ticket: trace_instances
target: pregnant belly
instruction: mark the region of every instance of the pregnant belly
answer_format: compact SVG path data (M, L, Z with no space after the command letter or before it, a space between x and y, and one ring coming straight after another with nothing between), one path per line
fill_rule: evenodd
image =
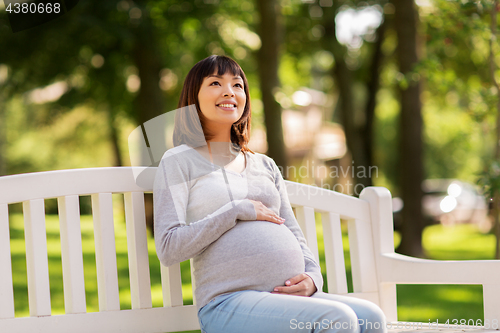
M231 229L222 235L218 240L208 247L200 257L202 265L210 272L199 278L203 280L219 280L220 284L225 282L220 279L226 280L227 285L237 286L236 288L242 290L247 289L265 291L272 291L275 286L282 285L290 278L304 272L304 258L299 243L293 234L286 226L264 221L240 221ZM211 269L205 266L211 262Z

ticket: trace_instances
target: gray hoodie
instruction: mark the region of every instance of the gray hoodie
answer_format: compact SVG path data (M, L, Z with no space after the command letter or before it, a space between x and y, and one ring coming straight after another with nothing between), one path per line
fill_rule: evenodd
M287 279L305 272L312 278L319 292L323 284L320 268L309 249L291 208L283 178L274 160L262 154L246 153L246 169L241 173L222 169L209 161L195 150L185 144L167 150L159 165L154 185L155 239L157 254L162 264L168 266L193 258L196 302L198 310L217 295L242 290L253 290L270 292L277 286L283 285ZM253 205L248 199L259 201L285 219L285 223L281 225L266 221L256 220L256 213Z

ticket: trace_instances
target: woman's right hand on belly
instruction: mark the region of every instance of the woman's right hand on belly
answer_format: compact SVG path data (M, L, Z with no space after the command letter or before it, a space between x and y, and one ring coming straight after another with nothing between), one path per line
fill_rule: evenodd
M262 202L258 201L250 200L254 206L256 212L257 218L257 220L266 221L272 222L278 224L283 224L286 220L275 213L275 212L265 206Z

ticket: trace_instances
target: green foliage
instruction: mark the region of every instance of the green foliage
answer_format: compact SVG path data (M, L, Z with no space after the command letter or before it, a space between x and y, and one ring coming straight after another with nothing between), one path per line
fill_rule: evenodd
M4 120L10 125L6 127L5 137L9 143L5 148L5 156L9 162L7 172L11 174L88 167L103 167L112 165L112 160L107 123L107 113L100 111L94 110L84 106L74 108L63 112L59 115L47 117L42 108L26 108L22 103L22 99L13 98L5 106ZM127 130L135 127L128 119L122 116L117 116L117 122L123 130L121 140L126 141ZM122 152L123 156L129 156L125 148Z
M423 17L425 32L426 55L417 69L425 76L429 90L434 92L435 98L445 106L448 102L446 98L447 94L454 91L458 94L457 106L469 113L479 122L483 121L488 113L495 113L495 106L496 94L491 88L491 75L489 65L489 41L491 37L489 11L491 6L489 1L455 1L437 0L432 12ZM495 61L500 62L500 55L496 42L494 46Z
M375 130L375 146L380 148L375 149L374 164L379 167L379 177L373 180L375 185L387 187L391 192L393 196L398 196L399 173L397 149L399 135L398 130L399 112L398 114L399 107L393 92L390 89L384 88L378 92L378 101L376 109Z
M426 145L425 156L426 178L457 178L474 183L477 172L481 170L483 162L481 158L481 154L486 154L485 147L485 138L481 126L477 123L467 114L463 112L453 103L453 99L458 97L453 96L453 92L449 92L448 98L449 102L447 106L440 107L438 102L433 99L429 98L423 110L423 114L425 126L425 141Z
M484 171L480 173L479 178L477 182L485 196L490 199L494 198L496 195L500 194L500 161L493 161L486 166Z
M2 123L8 123L7 138L0 137L0 146L4 146L7 168L9 174L64 168L112 165L111 151L110 136L113 126L118 127L119 145L126 151L128 135L140 118L136 91L128 87L128 81L140 74L136 62L138 44L148 42L161 60L158 76L167 112L176 109L182 81L194 63L213 53L227 54L237 59L248 73L251 95L259 96L255 61L250 55L260 46L254 31L255 13L252 1L226 1L220 6L200 0L192 2L162 1L113 1L87 1L79 3L72 11L58 19L38 27L14 34L10 32L5 11L0 11L0 65L7 69L7 77L0 82L1 91L0 108L9 109L8 114L0 115ZM46 86L55 82L63 82L67 87L66 92L56 101L37 104L28 99L33 89ZM82 108L86 110L89 119L74 117L76 113L82 114ZM41 155L35 147L44 146Z
M138 93L127 90L127 78L138 73L134 60L133 44L145 36L156 40L157 51L161 56L165 87L163 93L167 110L175 109L183 78L196 61L214 52L227 54L239 61L247 73L254 104L255 126L259 127L263 119L255 60L253 56L260 46L256 33L260 18L253 1L226 1L217 5L200 1L186 2L146 0L133 2L121 1L88 1L80 4L60 19L37 28L15 34L9 34L5 13L0 13L2 35L0 62L9 66L9 79L3 85L7 103L33 88L59 81L66 81L69 89L58 101L39 105L24 101L15 108L19 121L9 120L9 142L13 143L8 149L9 173L44 170L55 168L108 164L104 159L97 163L76 158L74 163L59 163L85 146L95 146L104 154L109 148L105 112L110 113L116 125L133 124L138 118L134 99ZM418 77L426 78L423 95L425 124L426 172L429 177L461 177L477 173L491 144L489 133L493 125L491 116L496 95L488 85L488 2L436 0L431 10L421 10L422 32L426 55L413 72L403 76L398 72L393 56L396 44L395 32L389 24L382 48L385 57L375 123L375 155L382 177L375 183L387 185L397 193L397 135L398 121L395 86L409 84ZM285 39L279 71L282 84L279 94L281 101L290 101L291 94L302 86L309 86L334 96L338 95L338 88L332 79L331 72L335 65L332 54L324 49L322 42L326 32L321 18L310 15L321 6L293 1L281 1L282 19L286 27ZM63 134L48 134L63 117L83 104L103 122L94 133L95 140L89 140L82 126L67 123L68 128L76 128L77 135L45 144L51 156L44 152L39 156L44 162L30 160L32 149L49 137L61 137ZM362 114L366 93L365 85L373 47L373 39L368 35L359 50L349 49L345 60L354 70L354 101L358 114ZM340 10L367 6L362 1L337 2ZM386 5L386 1L378 1L370 4ZM325 16L329 7L322 7L322 12ZM119 128L126 135L129 127ZM105 63L99 65L99 55ZM139 18L134 18L137 11L141 13ZM81 155L95 156L82 151Z
M476 182L476 174L483 169L483 160L492 156L494 120L498 95L492 87L489 63L489 40L491 36L489 15L491 1L458 1L436 0L431 7L420 9L422 54L420 61L413 71L404 76L396 71L389 71L393 64L389 64L383 75L383 87L390 84L406 86L414 79L423 78L423 90L421 96L423 106L425 155L425 170L426 178L458 178L472 182ZM392 118L377 118L376 123L376 131L379 144L375 154L380 157L381 169L383 173L393 174L387 178L393 178L397 172L392 165L394 149L392 153L386 151L391 144L383 138L387 136L385 123L397 125L397 115L393 114ZM500 62L500 51L497 44L493 44L496 61ZM396 178L390 184L397 185ZM377 108L388 108L384 105Z

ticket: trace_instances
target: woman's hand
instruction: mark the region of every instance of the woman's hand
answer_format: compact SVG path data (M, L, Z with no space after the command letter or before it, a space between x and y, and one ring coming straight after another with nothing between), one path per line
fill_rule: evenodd
M275 287L272 293L279 294L285 294L301 296L310 296L315 293L317 289L311 277L304 273L298 275L293 277L285 282L285 286L279 286Z
M250 200L254 206L257 216L257 220L267 221L272 222L278 224L282 224L286 221L284 220L286 219L282 218L273 211L265 206L262 202L258 201Z

